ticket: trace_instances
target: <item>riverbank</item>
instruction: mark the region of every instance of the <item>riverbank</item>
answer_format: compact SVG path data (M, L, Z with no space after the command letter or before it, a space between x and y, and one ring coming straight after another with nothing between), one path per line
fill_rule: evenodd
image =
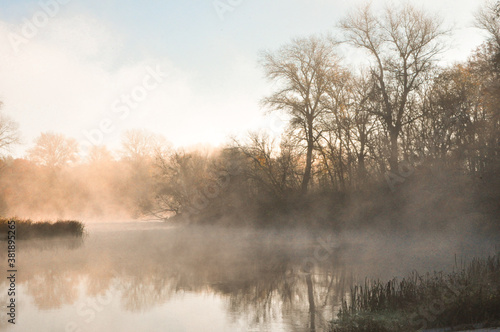
M332 322L330 332L359 332L366 331L377 332L410 331L437 329L432 331L459 331L500 326L500 254L483 259L474 259L467 265L458 265L452 273L435 272L423 275L414 272L401 280L394 279L384 283L379 280L366 280L364 285L354 286L344 299L337 319Z

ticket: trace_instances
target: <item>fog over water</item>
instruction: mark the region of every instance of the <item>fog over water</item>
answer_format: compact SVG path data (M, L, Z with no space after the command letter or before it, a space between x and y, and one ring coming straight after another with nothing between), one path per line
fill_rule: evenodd
M405 276L414 269L422 274L436 270L452 271L455 265L472 257L483 257L498 251L498 242L485 236L447 232L420 233L416 234L353 231L340 234L328 231L287 230L226 228L214 226L194 226L178 227L160 223L89 224L87 237L80 242L73 239L51 240L32 240L18 244L18 321L14 329L2 321L2 330L45 331L166 331L303 331L310 328L323 332L338 310L341 299L353 283L363 281L365 277L387 280L395 276ZM6 281L2 281L1 287L7 287Z

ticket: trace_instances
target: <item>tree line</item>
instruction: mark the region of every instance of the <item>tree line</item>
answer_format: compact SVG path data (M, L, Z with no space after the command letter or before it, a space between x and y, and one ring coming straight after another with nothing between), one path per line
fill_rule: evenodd
M74 200L75 208L86 209L89 204L83 202L95 200L97 214L105 208L125 210L135 216L202 221L266 223L280 222L352 224L380 219L398 221L407 216L418 214L418 224L428 224L432 218L447 222L464 212L487 220L487 224L498 224L497 218L489 218L500 213L500 160L500 21L498 3L488 2L476 14L476 26L488 34L488 39L463 62L443 65L441 57L448 47L449 32L438 17L407 4L375 12L369 4L354 10L337 25L337 38L315 36L295 39L275 50L262 52L260 61L264 74L273 84L273 90L261 100L266 112L276 113L286 121L286 129L280 137L263 131L250 133L243 139L234 138L222 148L199 150L173 149L163 138L143 130L130 131L124 137L121 150L114 154L102 146L92 147L85 161L77 160L78 142L58 134L42 133L25 159L5 160L0 180L5 211L18 211L10 207L20 203L28 212L44 206L35 199L52 200L39 192L32 196L36 181L43 181L38 190L59 190L56 207L67 209L67 200ZM361 59L354 65L341 57L346 46L357 50ZM95 179L97 187L87 188Z

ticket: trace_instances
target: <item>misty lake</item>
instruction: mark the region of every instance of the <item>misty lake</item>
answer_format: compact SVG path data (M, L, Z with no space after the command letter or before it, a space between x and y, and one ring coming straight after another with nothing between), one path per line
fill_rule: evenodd
M74 239L21 241L18 245L17 308L16 326L7 323L6 319L0 320L0 329L4 331L244 331L327 331L329 322L336 316L342 297L354 282L363 282L365 277L389 279L395 276L404 276L412 270L422 273L435 270L451 270L455 263L455 257L466 259L475 256L485 256L495 251L495 243L464 232L431 233L412 235L406 233L390 234L363 232L345 232L340 235L330 231L270 230L258 230L209 226L194 226L178 227L149 222L138 223L88 224L88 234L83 241ZM1 293L2 304L7 302L7 292ZM5 277L1 283L2 289L8 289Z

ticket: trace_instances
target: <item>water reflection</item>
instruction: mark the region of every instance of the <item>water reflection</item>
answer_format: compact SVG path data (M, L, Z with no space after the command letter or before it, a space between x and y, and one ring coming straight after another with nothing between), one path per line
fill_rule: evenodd
M42 250L39 243L23 243L18 253L19 273L18 283L22 285L38 310L62 310L66 306L75 306L76 310L82 310L79 299L93 299L111 294L122 312L144 314L152 311L170 301L177 301L176 296L188 293L203 296L218 296L224 300L227 320L234 324L244 322L240 330L247 330L250 325L262 330L275 330L272 324L279 323L284 331L325 331L337 311L342 297L353 283L354 263L344 261L351 258L347 247L337 238L333 238L335 244L327 248L317 240L319 234L263 231L249 231L209 228L175 228L159 227L129 231L118 231L117 227L109 229L98 229L93 231L83 244L76 246L64 242L53 241ZM367 262L358 257L361 266ZM1 287L6 290L6 280ZM193 312L193 320L199 313ZM118 318L108 317L110 321Z
M332 316L323 317L339 290L337 286L344 282L339 273L343 271L335 255L315 265L310 273L303 272L303 258L311 256L315 245L312 236L302 238L299 246L283 235L246 232L237 236L238 230L214 231L169 228L128 232L116 232L98 231L88 237L83 244L76 245L66 241L24 242L18 253L19 271L23 271L18 280L22 285L38 310L57 310L69 305L75 305L82 292L84 297L93 298L103 295L112 290L119 299L123 311L146 312L169 301L173 295L183 292L214 294L226 299L226 309L232 319L243 320L255 325L263 324L282 319L287 325L302 331L306 325L313 329Z
M48 271L45 273L38 274L28 280L27 285L28 292L32 297L34 302L39 309L50 309L59 308L63 305L75 303L74 301L78 294L78 287L79 275L73 272L61 273L53 271Z

